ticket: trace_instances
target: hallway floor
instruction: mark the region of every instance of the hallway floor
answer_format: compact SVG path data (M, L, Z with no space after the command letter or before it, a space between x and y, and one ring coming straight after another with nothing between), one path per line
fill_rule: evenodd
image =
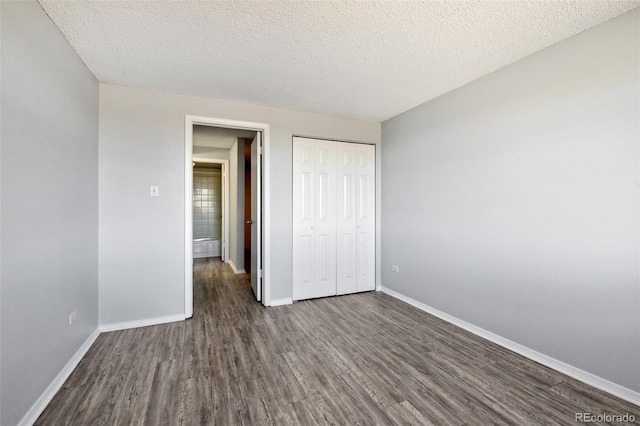
M574 413L634 414L640 423L640 407L632 405L528 360L384 294L376 292L299 302L288 306L265 308L253 299L247 275L236 275L217 258L195 260L195 290L194 317L187 321L102 334L38 420L38 425L206 425L261 424L288 425L341 424L471 425L488 424L575 424Z

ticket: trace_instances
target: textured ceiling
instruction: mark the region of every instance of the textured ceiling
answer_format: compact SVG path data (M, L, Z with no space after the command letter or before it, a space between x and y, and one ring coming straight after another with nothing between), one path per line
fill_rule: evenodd
M64 34L99 81L185 94L234 100L378 121L384 120L638 6L640 1L540 1L181 1L83 1L40 0L42 6Z

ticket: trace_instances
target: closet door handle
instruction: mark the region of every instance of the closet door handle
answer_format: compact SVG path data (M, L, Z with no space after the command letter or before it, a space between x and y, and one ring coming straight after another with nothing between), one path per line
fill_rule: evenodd
M315 230L315 226L311 226L312 231L314 228Z

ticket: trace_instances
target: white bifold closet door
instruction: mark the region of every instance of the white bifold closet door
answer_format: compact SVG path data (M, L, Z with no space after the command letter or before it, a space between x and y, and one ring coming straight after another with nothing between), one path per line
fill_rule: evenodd
M294 224L293 299L298 300L336 295L336 194L335 167L336 149L335 142L301 138L295 138L293 154L293 186L294 202L293 217Z
M371 145L356 144L295 137L293 145L293 289L293 299L297 300L366 291L375 290L375 147Z
M345 143L337 142L337 180L338 184L337 219L337 294L343 294L374 290L375 286L375 147L371 145Z

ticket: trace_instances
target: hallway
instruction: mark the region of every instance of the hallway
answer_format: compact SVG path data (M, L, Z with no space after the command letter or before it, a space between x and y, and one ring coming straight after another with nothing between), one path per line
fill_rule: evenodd
M632 413L640 419L640 409L528 360L433 317L384 294L375 292L300 302L288 306L265 308L253 299L247 275L236 275L216 257L195 260L195 306L193 320L102 334L40 418L38 425L115 425L134 424L163 425L302 424L574 424L574 412L621 414Z

